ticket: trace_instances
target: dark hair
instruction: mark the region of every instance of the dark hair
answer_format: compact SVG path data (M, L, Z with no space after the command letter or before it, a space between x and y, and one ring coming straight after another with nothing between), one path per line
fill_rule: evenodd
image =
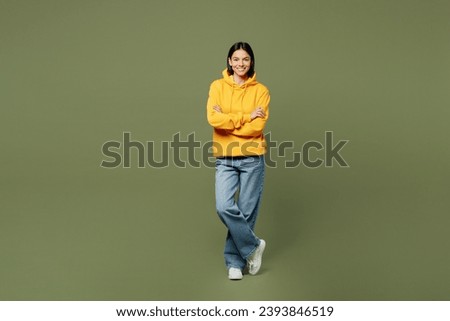
M244 42L235 42L237 43L233 44L229 50L227 58L227 71L229 75L235 74L234 73L234 72L230 64L229 65L229 60L232 56L234 52L240 49L246 51L249 55L251 59L251 64L247 74L250 77L252 77L254 73L255 60L253 51L251 47L248 43Z

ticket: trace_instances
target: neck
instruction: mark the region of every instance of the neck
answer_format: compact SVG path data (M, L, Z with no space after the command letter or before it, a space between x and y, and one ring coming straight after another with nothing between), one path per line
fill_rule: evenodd
M248 78L248 76L246 75L243 77L238 76L235 72L233 75L233 78L235 82L236 83L240 85L244 83Z

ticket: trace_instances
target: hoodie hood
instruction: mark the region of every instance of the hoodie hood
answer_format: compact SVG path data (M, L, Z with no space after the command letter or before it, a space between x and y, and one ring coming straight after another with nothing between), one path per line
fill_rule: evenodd
M244 87L244 88L248 86L255 85L257 84L256 77L256 73L255 71L251 78L250 76L243 84L240 85L234 82L233 75L229 75L227 71L227 69L224 69L222 73L225 82L231 86L236 87Z

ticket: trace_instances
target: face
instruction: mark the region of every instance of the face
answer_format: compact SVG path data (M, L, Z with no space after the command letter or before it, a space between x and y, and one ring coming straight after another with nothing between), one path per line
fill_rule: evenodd
M228 61L232 68L232 69L237 76L241 77L245 77L251 66L251 58L249 54L244 50L243 49L239 49L234 52L231 57Z

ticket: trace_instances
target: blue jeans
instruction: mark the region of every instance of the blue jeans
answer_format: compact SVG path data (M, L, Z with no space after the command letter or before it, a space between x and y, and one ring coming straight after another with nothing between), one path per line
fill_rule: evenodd
M247 157L222 157L216 159L216 178L215 183L216 209L221 221L225 224L228 229L224 252L226 268L234 267L243 270L247 264L247 259L254 251L260 243L260 239L254 234L254 228L262 195L265 169L264 156L251 156Z

